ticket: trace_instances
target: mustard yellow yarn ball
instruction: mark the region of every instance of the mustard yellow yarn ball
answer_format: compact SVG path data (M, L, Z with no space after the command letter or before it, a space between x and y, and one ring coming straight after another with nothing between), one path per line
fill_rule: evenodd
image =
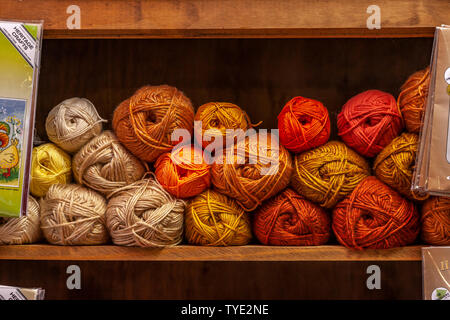
M236 201L222 194L212 190L206 190L191 200L186 208L185 217L185 232L187 241L192 244L202 245L217 246L246 245L252 238L250 221L247 213L238 205Z
M32 154L30 192L37 197L44 197L51 185L56 184L65 184L70 183L72 178L71 167L71 157L64 151L62 149L51 143L47 143L34 148Z

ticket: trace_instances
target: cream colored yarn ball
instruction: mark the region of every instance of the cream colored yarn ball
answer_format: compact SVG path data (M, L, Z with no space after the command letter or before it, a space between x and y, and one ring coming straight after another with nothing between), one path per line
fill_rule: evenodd
M102 122L107 122L100 117L94 105L88 99L75 97L63 101L52 109L49 113L47 117L45 126L49 139L64 150L70 153L74 153L77 151L90 140L102 132Z
M107 218L107 225L113 241L116 245L150 247L162 247L175 245L181 243L183 236L183 231L185 202L172 196L166 191L162 187L152 176L151 178L139 180L131 185L124 187L113 194L109 201L106 214Z
M0 218L0 245L23 244L39 242L43 237L40 227L39 210L39 203L30 195L28 199L27 215L19 218Z
M97 245L106 243L109 238L105 223L106 200L99 194L92 190L76 184L55 184L50 187L45 197L41 199L41 227L47 241L53 244L64 245Z
M142 178L147 170L145 164L123 147L115 135L112 131L107 130L94 138L78 151L78 153L74 156L72 166L75 179L78 183L83 184L103 194L107 195L117 189L128 185Z

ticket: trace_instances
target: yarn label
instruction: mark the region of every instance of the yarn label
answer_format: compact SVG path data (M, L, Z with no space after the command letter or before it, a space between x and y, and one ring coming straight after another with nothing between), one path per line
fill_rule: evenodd
M3 34L10 42L32 68L34 68L35 64L36 50L36 40L24 24L20 23L10 22L2 22L0 25L0 30Z
M425 300L450 300L450 270L449 266L450 256L450 247L429 247L425 248L422 248L423 264L423 292Z
M40 288L33 288L33 289L13 287L9 286L4 286L0 285L0 300L44 300L45 291Z
M29 174L34 131L35 103L39 70L40 52L40 47L42 36L42 23L28 23L5 21L0 21L0 216L13 217L18 217L26 214L28 194Z

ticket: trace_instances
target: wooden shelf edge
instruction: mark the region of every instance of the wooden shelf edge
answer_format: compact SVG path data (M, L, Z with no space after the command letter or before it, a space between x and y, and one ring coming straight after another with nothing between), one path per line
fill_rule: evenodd
M141 29L136 30L130 29L119 29L115 30L107 29L74 30L58 29L54 29L44 30L44 39L51 39L142 39L199 39L220 38L224 39L241 38L259 39L257 38L403 38L434 37L435 27L420 27L418 28L384 28L380 30L369 30L365 28L327 28L323 29L319 28L285 29L274 28L270 29L175 29L147 29L149 30Z
M334 0L323 0L319 1L303 0L276 1L270 0L189 0L181 1L173 0L159 1L125 0L108 1L98 0L78 0L74 2L64 0L22 1L0 0L0 17L29 21L44 21L45 38L224 38L276 38L367 37L371 38L384 37L404 37L433 36L434 28L448 21L450 10L450 2L445 0L378 0L375 6L371 6L369 2L357 0L338 1ZM377 29L370 30L374 13L378 18Z
M99 246L58 246L43 244L35 244L33 245L22 245L0 246L0 260L44 260L67 261L421 261L421 246L411 246L381 250L368 250L358 251L335 245L331 245L312 247L282 247L253 245L238 247L207 247L183 245L161 249L151 248L122 247L113 245Z

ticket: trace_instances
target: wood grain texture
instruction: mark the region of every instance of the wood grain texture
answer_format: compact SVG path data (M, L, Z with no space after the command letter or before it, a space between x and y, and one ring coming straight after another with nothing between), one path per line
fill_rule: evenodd
M0 284L28 287L43 287L46 291L46 299L231 299L373 299L421 299L421 261L381 261L345 262L333 261L324 262L316 261L195 261L179 261L173 262L151 261L24 261L2 260L0 264ZM381 290L369 290L365 284L369 276L366 272L368 265L377 264L381 270ZM66 281L69 276L66 272L68 266L73 264L78 265L81 271L81 290L67 290Z
M287 101L298 95L319 100L329 109L332 126L332 139L337 138L336 119L343 104L354 95L368 89L377 89L389 92L396 97L402 84L410 74L429 65L433 39L425 38L409 39L165 39L69 40L47 40L43 42L42 65L38 95L36 129L41 138L46 139L44 124L48 111L63 100L75 96L86 97L94 103L103 118L110 120L117 105L129 97L140 87L147 84L155 85L166 84L175 86L184 92L192 101L195 108L207 102L216 101L225 101L237 104L248 113L253 123L263 121L261 128L276 128L278 114Z
M450 2L446 0L379 0L375 3L381 8L381 30L368 30L366 23L368 17L367 8L374 3L367 0L347 0L343 1L331 0L295 0L283 1L261 0L191 0L185 1L171 0L167 1L121 0L112 1L90 0L69 0L24 1L0 0L0 17L31 20L45 20L45 33L46 38L90 38L113 37L177 38L218 37L364 37L433 36L433 27L449 22L450 10ZM81 30L69 30L66 21L70 14L67 11L68 5L79 5L81 12Z
M161 249L125 247L115 246L58 246L42 244L34 245L0 246L0 260L58 260L65 261L69 260L86 261L421 261L421 246L412 246L382 250L370 250L358 251L335 245L329 245L313 247L283 247L251 245L236 247L207 247L183 245Z

